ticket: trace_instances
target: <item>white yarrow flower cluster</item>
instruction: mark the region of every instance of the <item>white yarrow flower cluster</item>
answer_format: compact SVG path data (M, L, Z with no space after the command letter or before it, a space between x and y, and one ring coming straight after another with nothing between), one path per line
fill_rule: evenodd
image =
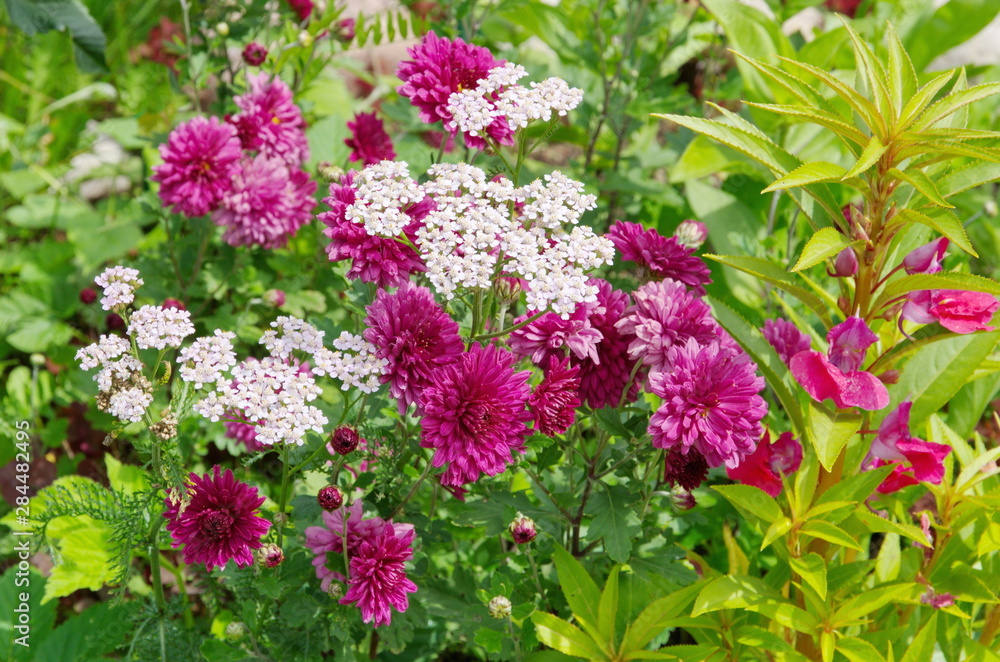
M372 393L380 388L380 377L384 374L389 360L376 358L377 348L362 337L345 331L332 343L337 351L325 350L315 356L315 372L335 377L342 382L342 391L355 388L365 393Z
M424 191L409 175L408 165L404 162L384 161L364 168L355 178L353 185L355 189L356 202L346 208L346 218L356 223L363 224L368 234L373 236L394 237L400 236L412 219L403 211L413 204L420 202L425 196Z
M133 387L114 392L110 397L110 404L107 411L121 420L132 422L140 422L147 408L152 402L153 398L152 394L140 387Z
M181 350L178 359L180 366L180 376L182 380L193 383L197 389L201 389L206 384L214 384L223 378L224 373L236 365L236 356L232 344L235 334L217 329L212 337L206 337L198 338L192 345Z
M194 326L190 320L190 313L186 310L147 305L132 313L127 333L134 338L138 347L144 349L152 348L163 350L169 347L179 347L185 337L194 333Z
M102 335L98 342L78 350L75 357L80 363L82 369L89 370L129 353L131 348L128 341L120 336L108 335Z
M104 289L104 295L101 300L103 309L108 311L131 304L134 300L134 290L144 283L136 269L119 266L115 266L107 269L95 279L95 283Z
M260 340L271 355L286 361L290 360L293 351L299 351L312 355L319 353L323 350L323 338L325 334L303 320L289 316L280 316L269 325L275 329L266 331Z

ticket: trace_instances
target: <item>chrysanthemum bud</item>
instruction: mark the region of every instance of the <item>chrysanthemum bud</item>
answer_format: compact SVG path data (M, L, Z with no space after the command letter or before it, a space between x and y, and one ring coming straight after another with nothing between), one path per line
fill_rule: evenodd
M277 308L283 306L286 300L286 295L281 289L271 289L264 293L264 300L272 306Z
M494 282L494 290L501 303L509 305L517 301L521 295L522 289L521 283L519 278L510 276L501 276Z
M331 512L337 510L343 505L344 497L343 492L335 486L328 486L321 489L317 496L317 500L321 508Z
M281 527L288 521L288 517L285 513L279 512L273 515L272 519L275 527Z
M337 23L336 26L335 37L343 43L350 43L355 37L355 29L356 21L352 18L345 18Z
M356 429L350 426L342 425L335 429L331 436L329 447L333 452L342 455L347 455L355 450L360 443L361 439Z
M312 46L314 42L314 37L306 30L302 30L299 34L297 40L300 46L304 48L308 48Z
M671 491L671 501L673 506L679 511L686 511L694 508L697 504L694 495L688 490L677 484Z
M230 31L229 25L225 22L221 22L216 25L215 29L218 35L222 37L226 37L229 35Z
M225 627L225 636L227 640L234 643L240 641L246 636L248 631L246 627L242 622L236 621L232 621Z
M187 310L185 305L180 301L176 299L172 298L166 298L160 308L167 309L175 309L183 311Z
M510 601L505 596L495 596L488 604L487 608L491 617L500 620L504 619L510 616L512 608Z
M79 296L81 303L88 305L92 303L97 300L97 295L95 290L91 288L85 288L80 291Z
M243 50L242 55L244 62L250 66L260 66L266 59L268 52L264 46L257 42L250 42Z
M343 586L340 582L333 581L327 590L327 594L334 600L338 600L344 595Z
M284 559L284 555L282 550L277 544L271 543L267 543L260 548L257 552L257 559L260 564L268 568L272 568L276 567L282 563Z
M831 275L835 277L851 277L857 274L859 266L857 256L853 248L846 246L837 256L834 262L834 270Z
M122 317L116 313L110 313L106 316L105 323L108 330L115 331L124 329L126 325Z
M343 169L328 162L320 162L318 165L318 172L323 179L329 182L339 182L342 176L345 174Z
M518 512L517 515L508 528L514 540L518 544L526 544L534 540L537 534L537 530L534 521Z
M703 223L689 219L681 222L674 234L680 243L693 250L695 250L704 244L708 235L707 227Z

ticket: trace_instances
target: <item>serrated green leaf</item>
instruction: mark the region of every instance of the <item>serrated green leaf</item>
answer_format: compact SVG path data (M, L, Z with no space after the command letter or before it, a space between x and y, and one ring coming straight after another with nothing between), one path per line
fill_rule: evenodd
M848 412L838 412L831 414L824 408L815 403L811 402L807 411L807 424L810 431L808 437L812 444L822 465L827 471L831 471L837 458L852 436L860 429L862 422L862 417Z
M860 504L855 509L854 515L871 532L894 533L904 536L915 542L927 546L931 546L931 541L927 540L921 529L912 524L899 523L875 514L866 505Z
M815 590L820 599L826 601L827 587L826 566L822 557L815 553L811 553L799 558L790 558L790 564L792 568L802 579L807 584Z
M834 109L825 98L814 90L811 86L801 79L777 67L747 56L741 52L731 51L736 56L745 61L756 69L764 76L774 81L802 102L808 108L817 108L846 123L846 120L835 113Z
M867 82L870 93L879 112L892 123L897 117L897 109L892 102L892 98L886 86L887 75L868 44L861 38L844 16L839 16L841 21L845 28L853 44L857 71Z
M941 195L947 198L975 187L1000 179L1000 163L982 162L975 162L946 174L939 180L939 188Z
M935 645L937 641L937 625L938 615L936 610L923 626L906 651L899 662L923 662L930 660L934 657Z
M890 23L887 30L888 52L889 57L888 66L889 89L897 110L897 116L901 115L905 103L911 99L916 92L918 81L915 69L909 56L899 39L892 25Z
M72 38L76 62L81 71L88 73L103 73L108 71L105 59L106 38L101 28L90 14L86 6L77 0L6 0L6 7L12 22L28 36L55 30L61 31L68 30Z
M718 141L762 164L780 174L784 174L800 165L799 161L772 141L758 136L745 130L732 127L717 121L671 114L653 114L653 116L670 121Z
M879 309L891 300L914 291L945 289L984 292L996 296L1000 296L1000 283L991 279L970 274L951 272L943 272L935 274L917 274L907 275L889 282L876 302L875 309Z
M916 600L925 589L922 585L914 583L903 583L879 587L866 591L842 604L836 611L831 619L831 625L838 628L842 626L877 610L889 603L899 601L904 602Z
M600 592L597 585L580 563L562 547L557 545L553 552L553 559L558 575L560 586L575 617L586 620L590 624L595 625L599 619L597 611L600 600Z
M46 527L46 535L50 543L57 551L56 562L46 583L43 604L54 598L68 595L82 588L96 591L115 578L115 572L111 565L112 556L110 539L112 532L109 524L86 515L56 517L49 521Z
M847 238L835 229L827 227L819 230L808 240L797 262L791 271L796 272L809 268L839 253L850 244Z
M819 623L814 615L794 605L777 595L772 588L762 580L755 577L740 575L732 575L717 578L704 587L697 597L691 616L695 616L722 609L744 609L761 614L782 625L804 633L813 634Z
M892 168L886 173L891 177L909 184L930 201L935 204L943 207L954 208L954 206L947 202L942 196L935 185L923 171L915 169L911 169L903 171L896 168Z
M971 568L961 564L955 564L954 566L943 571L937 571L931 576L935 590L939 593L949 593L953 595L959 600L978 603L995 604L999 602L994 574Z
M594 495L593 501L597 514L588 529L587 539L592 541L603 538L604 550L613 561L620 563L626 563L631 553L633 539L639 528L639 520L628 504L617 498L612 498L607 492L603 491Z
M899 125L896 129L905 129L909 127L919 114L923 112L933 99L936 94L949 82L954 78L954 71L948 71L934 78L918 90L914 96L907 101L900 115Z
M842 654L851 662L885 662L885 659L872 644L864 640L852 637L843 637L837 641L837 650Z
M872 136L855 165L841 178L846 180L864 173L877 163L883 154L887 151L887 147L881 142L877 136Z
M847 171L843 168L828 162L819 161L806 163L784 176L775 181L761 192L765 193L822 182L839 182Z
M487 627L480 627L476 632L474 639L475 643L483 647L489 653L500 653L503 647L503 643L508 637L507 633Z
M935 230L972 256L978 257L968 238L962 223L953 213L940 211L932 216L910 209L902 209L893 218L893 223L899 222L904 223L909 222L922 224Z
M813 520L805 523L799 533L824 540L860 552L864 550L862 548L855 539L842 529L828 522L821 520Z
M762 551L789 532L793 524L792 520L785 515L772 523L765 533L760 549Z
M826 128L834 132L840 137L850 141L863 148L869 141L868 137L835 113L823 111L809 106L769 104L745 102L749 106L776 113L795 120L812 123Z
M918 132L929 128L940 120L968 105L978 101L1000 93L1000 83L987 83L952 93L931 105L912 125L912 130Z
M703 582L698 582L677 591L665 597L656 600L648 605L631 624L627 626L620 649L624 659L638 659L629 655L642 649L668 626L669 622L684 613L703 587Z
M959 492L963 492L969 490L974 483L986 478L981 472L983 467L996 460L1000 459L1000 447L996 447L976 456L974 460L964 467L955 482L959 487Z
M853 476L846 477L825 491L817 500L817 506L833 503L854 502L861 501L871 496L877 486L892 472L894 467L890 465L882 467Z
M711 488L720 494L735 507L752 515L767 523L773 523L783 516L782 510L776 501L762 490L754 486L748 485L716 485Z
M832 326L829 311L818 297L801 285L799 278L765 259L745 256L724 256L705 253L704 257L739 270L761 279L781 289L795 297L815 312L827 326Z
M867 99L852 88L838 79L829 72L813 65L782 57L780 59L793 67L797 67L808 72L826 84L852 108L863 120L875 135L886 135L887 128L884 120L872 102Z
M583 658L587 660L607 660L608 656L597 646L596 642L572 624L546 612L535 611L531 618L536 627L536 635L541 642L548 646L565 654Z
M914 163L912 167L921 168L934 163L954 157L967 157L995 163L1000 162L1000 150L974 145L962 139L946 140L927 140L922 133L913 133L905 132L900 139L901 143L908 145L897 153L896 163L912 158L921 159Z

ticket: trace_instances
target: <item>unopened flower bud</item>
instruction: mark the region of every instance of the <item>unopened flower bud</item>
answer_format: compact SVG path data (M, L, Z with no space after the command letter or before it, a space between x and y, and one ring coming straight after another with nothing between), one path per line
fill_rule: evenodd
M355 29L356 21L352 18L346 18L336 23L336 28L335 35L338 40L344 43L350 43L355 37Z
M853 248L848 246L841 251L837 256L834 262L834 271L830 275L834 277L851 277L857 274L859 266L857 256Z
M984 205L983 211L985 215L991 218L995 218L1000 212L998 210L998 206L995 200L990 199L985 202Z
M912 250L903 260L903 266L907 274L932 274L939 273L943 268L941 264L950 241L944 236Z
M180 301L176 299L172 298L166 298L162 304L161 307L165 309L175 309L183 311L187 310L185 305Z
M487 608L491 617L500 620L504 619L510 616L512 610L512 606L509 600L503 596L495 596L488 604Z
M336 453L342 455L347 455L355 450L360 443L361 439L356 429L347 425L342 425L335 429L331 436L330 442L328 448L331 452L331 454Z
M221 22L216 25L215 29L218 35L222 37L226 37L229 35L230 31L229 25L225 22Z
M84 304L88 305L93 303L97 299L97 295L95 290L91 288L85 288L80 291L79 296L79 300Z
M897 370L888 370L876 376L883 384L890 385L898 383L900 376L900 372Z
M115 331L124 329L126 325L122 317L116 313L109 313L105 319L105 323L108 330Z
M342 597L344 593L342 584L333 580L329 586L327 590L327 594L334 600L338 600Z
M328 486L321 489L317 496L318 503L322 509L331 512L337 510L343 505L344 497L343 493L337 486Z
M314 42L314 37L306 30L302 30L299 34L297 38L298 44L303 48L308 48L312 46Z
M692 250L695 250L702 246L707 239L708 233L707 227L703 223L689 219L681 222L674 234L680 243Z
M246 636L248 631L246 627L242 622L236 621L232 621L225 627L225 638L229 641L234 643L240 641Z
M510 276L501 276L496 281L494 285L494 290L501 303L509 305L515 302L519 299L522 289L521 283L519 278Z
M679 511L685 511L690 510L697 505L694 495L688 490L677 484L671 491L671 504Z
M339 182L342 176L345 174L343 169L324 161L318 164L318 172L323 179L329 182Z
M273 514L272 520L275 527L280 527L284 525L287 521L288 517L285 513L280 512Z
M265 302L274 307L279 308L285 304L286 296L282 290L278 289L269 289L263 296Z
M284 559L284 555L282 550L277 544L271 543L267 543L260 548L257 552L257 559L260 564L268 568L272 568L276 567L282 563Z
M250 42L243 50L242 55L244 62L250 66L260 66L266 59L268 52L264 46L257 42Z
M537 530L534 521L529 518L524 516L519 512L508 528L514 540L518 544L526 544L534 540L537 534Z

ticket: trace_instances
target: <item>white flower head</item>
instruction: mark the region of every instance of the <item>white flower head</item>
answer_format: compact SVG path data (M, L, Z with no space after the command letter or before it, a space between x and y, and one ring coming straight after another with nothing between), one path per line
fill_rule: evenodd
M134 300L134 290L144 283L136 269L119 266L115 266L106 270L95 279L95 283L104 289L104 296L101 301L103 309L108 311L131 304Z
M356 223L363 224L367 233L372 236L399 237L412 220L405 210L424 199L425 193L409 174L408 166L405 162L383 161L365 168L354 178L354 184L356 199L346 210L346 218Z
M162 350L168 347L179 347L185 337L194 333L194 326L190 320L191 314L186 310L147 305L133 313L128 329L128 334L134 338L138 347L144 349L153 348Z

